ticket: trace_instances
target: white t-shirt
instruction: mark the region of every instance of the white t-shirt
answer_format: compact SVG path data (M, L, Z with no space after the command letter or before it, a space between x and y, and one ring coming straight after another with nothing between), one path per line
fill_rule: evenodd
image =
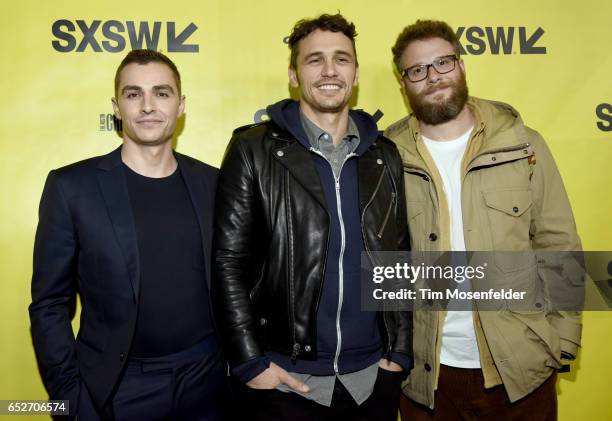
M466 251L464 238L461 199L461 166L463 157L473 128L470 128L467 132L458 138L446 141L437 141L423 137L424 142L442 178L444 191L448 204L450 219L451 251ZM474 327L472 311L447 311L443 327L440 362L445 365L463 368L480 368L480 360Z

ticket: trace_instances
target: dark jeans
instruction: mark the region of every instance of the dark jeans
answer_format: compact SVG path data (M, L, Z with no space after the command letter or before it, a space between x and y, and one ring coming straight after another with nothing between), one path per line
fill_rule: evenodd
M82 383L79 401L78 420L93 421L110 419L147 421L151 420L196 420L217 421L229 419L226 412L229 396L226 372L226 366L219 352L205 353L196 347L180 353L158 358L130 359L111 402L102 412L95 408L86 386Z
M396 373L385 370L379 368L374 390L368 399L359 406L340 381L336 380L334 388L331 407L327 407L305 398L295 393L286 393L274 389L270 390L252 389L245 386L240 386L242 398L245 405L245 410L242 419L265 421L339 421L343 420L360 421L397 421L401 380L405 377L404 373Z
M481 369L464 369L441 365L438 387L435 393L434 409L432 410L411 400L403 395L400 402L401 418L405 421L452 421L456 420L469 421L475 420L484 421L520 421L524 420L557 421L556 373L552 374L547 380L529 395L514 403L510 402L503 386L496 386L490 389L484 389L484 380Z

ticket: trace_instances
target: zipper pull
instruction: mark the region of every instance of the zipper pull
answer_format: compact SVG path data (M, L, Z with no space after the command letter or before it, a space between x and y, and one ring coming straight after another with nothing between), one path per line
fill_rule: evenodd
M297 356L299 355L300 351L301 348L299 343L295 343L293 346L293 350L291 356L291 360L294 365L296 362Z

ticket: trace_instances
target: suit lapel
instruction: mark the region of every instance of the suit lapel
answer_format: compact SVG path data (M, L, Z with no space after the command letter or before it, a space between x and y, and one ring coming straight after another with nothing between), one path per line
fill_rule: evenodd
M112 224L114 232L126 262L134 296L135 303L139 295L140 273L137 238L125 175L121 163L120 147L103 158L98 167L98 180L102 193Z
M203 248L207 284L210 291L211 273L211 255L213 216L213 209L214 202L210 199L214 197L213 188L203 174L197 174L194 172L193 163L188 160L181 154L175 153L176 158L186 186L198 221Z

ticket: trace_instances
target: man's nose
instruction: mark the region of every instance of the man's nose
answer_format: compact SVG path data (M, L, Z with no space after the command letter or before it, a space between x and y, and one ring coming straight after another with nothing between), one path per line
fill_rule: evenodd
M149 114L155 110L155 104L154 97L150 94L146 93L142 95L141 107L141 111L146 114Z
M322 75L328 77L336 76L337 74L337 70L336 65L333 60L325 60L322 70Z
M435 83L440 79L440 75L435 69L432 63L427 68L427 77L426 79L427 83Z

